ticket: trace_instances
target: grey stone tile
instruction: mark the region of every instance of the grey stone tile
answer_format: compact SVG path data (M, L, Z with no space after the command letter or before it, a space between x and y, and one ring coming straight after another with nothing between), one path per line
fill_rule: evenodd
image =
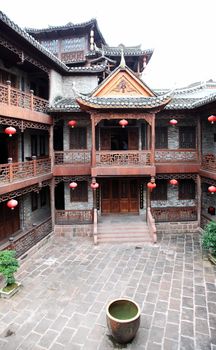
M181 324L181 335L191 337L191 338L194 337L194 326L192 322L184 321L182 321Z
M187 337L181 336L180 343L180 349L183 350L195 350L196 348L195 349L194 339Z
M71 341L71 343L73 343L81 345L85 343L87 337L90 332L90 328L84 327L82 327L80 326L77 331L74 335Z
M207 335L209 334L208 321L204 319L202 319L196 318L195 321L195 331L199 333L207 334Z
M170 339L174 339L174 340L178 339L179 335L179 325L177 324L167 323L166 326L165 333L165 337Z
M166 350L178 350L178 342L170 339L165 338L164 340L163 349Z

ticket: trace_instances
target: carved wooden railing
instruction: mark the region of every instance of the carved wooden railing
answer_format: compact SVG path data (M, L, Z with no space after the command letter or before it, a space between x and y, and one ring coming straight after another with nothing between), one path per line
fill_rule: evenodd
M157 233L155 224L155 220L152 215L151 210L151 209L149 206L147 209L147 222L148 228L152 238L153 243L156 243L157 241Z
M51 162L50 158L43 158L45 159L41 159L23 162L12 163L4 164L0 164L0 184L9 183L14 182L41 175L46 174L51 172Z
M155 150L155 162L157 163L176 162L189 162L198 161L198 154L197 150L185 149L174 149L176 150L166 149Z
M97 151L96 154L96 166L143 166L147 165L147 166L151 165L150 161L151 151L138 151L130 150L132 151L126 150L128 151Z
M56 210L55 213L55 223L58 225L63 225L82 224L92 224L93 222L93 210Z
M10 105L25 108L36 111L41 112L45 112L47 109L48 105L48 101L44 99L35 96L34 97L32 89L30 93L26 93L14 88L12 88L10 83L9 80L7 85L1 84L0 85L0 103L4 103Z
M151 210L152 214L154 217L156 222L174 222L189 221L193 221L197 220L197 207L195 206L193 207L172 207L156 208L152 207Z
M212 154L206 154L202 156L201 164L201 168L204 170L214 171L215 173L216 169L216 155Z
M87 164L91 162L91 152L87 150L68 150L66 151L55 151L55 163L56 165L63 164Z
M31 248L37 243L52 232L52 225L51 216L44 221L38 225L33 228L14 237L12 235L10 238L10 242L5 246L4 244L4 249L11 249L16 250L16 256L19 257Z
M215 216L214 219L202 213L201 214L201 220L200 225L202 229L204 229L206 225L212 221L216 221Z

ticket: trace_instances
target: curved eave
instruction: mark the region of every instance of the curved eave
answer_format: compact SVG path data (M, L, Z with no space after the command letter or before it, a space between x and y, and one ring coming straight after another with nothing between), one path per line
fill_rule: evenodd
M126 102L116 103L112 102L102 103L98 103L91 100L92 101L87 101L82 98L78 97L76 100L79 105L80 105L81 109L86 109L84 110L91 109L107 109L105 110L112 109L129 109L133 110L135 109L144 110L148 110L163 109L171 100L171 98L167 98L166 100L158 102L154 101L154 102L144 104L143 102L138 102L134 103L125 101Z

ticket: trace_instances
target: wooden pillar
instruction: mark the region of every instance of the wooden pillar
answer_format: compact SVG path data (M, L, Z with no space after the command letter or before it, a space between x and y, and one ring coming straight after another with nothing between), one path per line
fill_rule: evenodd
M55 224L55 183L54 176L51 180L50 189L50 202L51 214L52 228L54 232Z
M202 196L201 183L201 179L200 175L197 175L197 179L196 183L197 187L197 218L199 228L201 224L201 218L202 202Z
M34 108L34 90L30 90L30 109L33 110Z
M94 116L91 116L91 120L92 132L92 167L95 167L96 165L96 149L95 134L95 123Z
M201 130L201 121L200 116L198 116L197 123L197 148L198 156L198 160L201 164L202 156L202 145Z
M8 88L7 95L7 100L9 106L11 103L11 82L12 81L8 80L6 82Z
M154 165L155 161L155 114L153 114L152 117L151 132L151 165Z
M53 125L51 125L49 129L49 156L51 160L51 172L53 171L54 161L54 153L53 146L54 148L53 141Z

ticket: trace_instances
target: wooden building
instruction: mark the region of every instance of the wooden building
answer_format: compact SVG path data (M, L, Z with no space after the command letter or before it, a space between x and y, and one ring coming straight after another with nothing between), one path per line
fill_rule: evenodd
M0 213L0 245L1 249L12 245L20 256L53 232L75 235L94 235L94 241L121 240L121 236L103 235L103 219L115 215L122 226L126 218L133 217L134 232L129 226L127 235L122 237L122 241L131 240L145 241L148 233L152 234L152 240L156 239L155 224L158 233L198 232L210 220L215 219L216 189L216 118L216 84L212 81L193 84L183 89L169 90L153 90L142 81L141 75L152 56L153 50L142 50L139 46L129 47L108 47L100 31L96 20L74 25L70 23L64 26L44 29L21 29L0 11ZM9 209L11 199L16 200L14 210Z

